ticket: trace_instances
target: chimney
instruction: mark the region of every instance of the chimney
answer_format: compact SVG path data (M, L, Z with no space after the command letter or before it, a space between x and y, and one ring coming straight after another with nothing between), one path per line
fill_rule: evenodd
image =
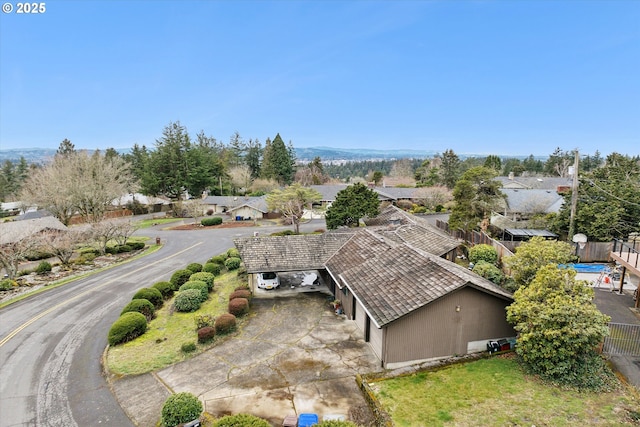
M514 180L514 172L510 172L508 176L509 181L510 180Z

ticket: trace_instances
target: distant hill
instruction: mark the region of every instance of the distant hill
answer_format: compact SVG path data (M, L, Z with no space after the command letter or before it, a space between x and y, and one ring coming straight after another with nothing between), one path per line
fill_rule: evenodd
M386 150L364 149L354 149L323 147L295 148L297 160L301 162L309 162L318 156L323 162L340 161L390 160L406 158L415 159L422 159L431 158L441 152L430 150L412 150L408 149ZM43 163L54 156L58 149L30 148L22 149L0 149L0 163L4 163L7 159L15 163L23 156L28 163ZM485 154L456 153L462 159L469 157L485 157ZM130 150L125 149L116 150L121 153L125 153ZM508 156L513 157L524 158L527 156Z

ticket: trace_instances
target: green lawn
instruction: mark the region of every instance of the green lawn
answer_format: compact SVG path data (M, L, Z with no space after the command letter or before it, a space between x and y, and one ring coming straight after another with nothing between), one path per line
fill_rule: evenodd
M198 344L195 352L186 354L181 351L182 344L189 342L197 342L194 318L194 314L210 314L215 317L227 311L229 294L237 287L247 283L239 281L236 270L224 274L215 278L214 289L210 294L209 298L197 312L185 313L176 312L171 309L174 300L165 301L164 306L156 312L156 318L149 323L147 332L134 340L124 344L109 348L107 356L107 366L112 373L122 375L140 374L163 368L199 353L211 347L221 338L217 337L213 342L202 345Z
M592 393L561 389L548 385L524 374L514 357L495 357L451 366L435 371L423 372L393 379L377 381L371 384L380 402L393 419L395 426L600 426L637 426L640 422L640 397L637 391L623 384L619 391L605 393Z
M161 224L172 223L184 220L184 218L160 218L158 219L147 219L135 222L135 226L140 229L148 228L156 225Z

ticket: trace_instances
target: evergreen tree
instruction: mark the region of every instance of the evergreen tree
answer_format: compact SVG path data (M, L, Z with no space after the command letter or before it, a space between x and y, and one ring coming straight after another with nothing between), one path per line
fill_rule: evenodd
M356 183L338 192L335 200L327 210L325 218L328 229L335 229L341 226L357 227L361 218L366 217L374 217L378 215L380 202L377 193L361 183Z
M454 199L456 204L452 210L449 221L451 227L455 229L470 230L479 229L481 221L487 219L492 210L498 206L504 196L500 190L501 184L493 179L496 175L495 170L482 167L476 167L465 172L455 185L453 192Z
M484 165L484 167L491 169L494 169L499 174L502 169L502 163L501 158L495 155L490 155L485 158Z
M450 189L454 188L455 184L459 177L460 171L460 160L453 150L447 149L442 155L442 162L440 168L441 181L446 187Z
M291 154L293 150L293 146L286 147L282 139L278 133L272 142L268 139L264 150L262 168L261 173L263 178L268 179L273 179L283 185L292 183L294 171L294 160Z
M245 164L249 167L251 174L252 179L258 178L260 175L262 154L263 150L261 145L258 139L254 140L250 139L247 148L245 158Z
M65 138L60 144L58 149L57 150L56 154L59 155L67 155L72 153L75 152L75 147L73 143L69 140Z

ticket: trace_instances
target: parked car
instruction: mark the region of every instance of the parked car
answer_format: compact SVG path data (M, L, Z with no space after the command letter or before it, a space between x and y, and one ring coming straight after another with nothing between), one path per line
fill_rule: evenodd
M267 272L263 273L259 273L257 276L258 278L258 282L257 284L258 288L265 289L269 290L278 288L280 284L280 280L278 275L274 272Z

